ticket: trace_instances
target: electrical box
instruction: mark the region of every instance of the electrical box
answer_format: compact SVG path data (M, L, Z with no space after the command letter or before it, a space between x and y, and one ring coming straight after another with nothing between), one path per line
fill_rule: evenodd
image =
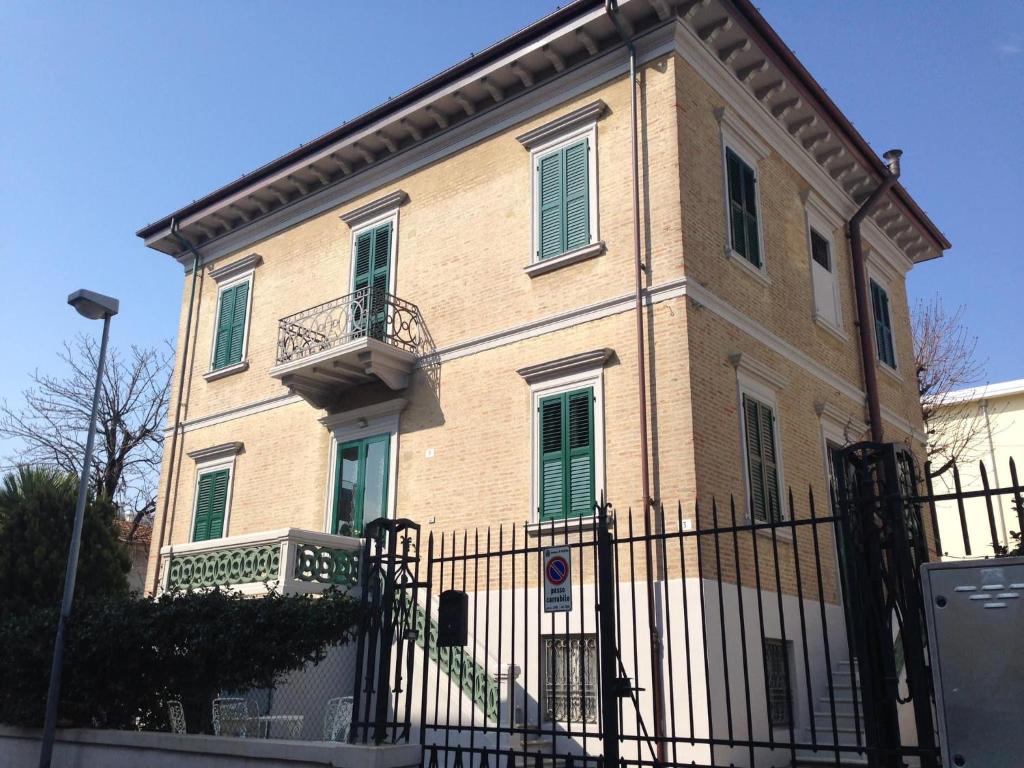
M457 590L447 590L440 594L437 642L438 647L466 646L468 641L468 594Z
M921 569L943 766L950 768L1018 768L1024 754L1024 651L1024 557L923 564Z

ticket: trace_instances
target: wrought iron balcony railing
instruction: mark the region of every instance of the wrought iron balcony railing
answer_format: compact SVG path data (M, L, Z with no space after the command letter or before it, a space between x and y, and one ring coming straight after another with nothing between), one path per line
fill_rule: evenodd
M427 337L419 310L415 305L390 294L373 291L367 286L350 294L280 319L277 361L278 365L294 362L362 338L371 338L417 355L421 354Z

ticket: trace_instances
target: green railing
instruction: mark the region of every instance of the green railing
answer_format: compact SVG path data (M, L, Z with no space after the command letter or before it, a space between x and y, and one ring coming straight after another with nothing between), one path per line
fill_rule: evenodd
M438 625L431 617L428 629L424 610L417 605L414 610L417 644L424 648L425 639L429 636L429 657L446 674L453 680L484 714L487 719L497 723L499 715L499 681L477 662L473 653L462 647L450 647L438 648L437 643Z
M356 550L307 545L298 545L295 555L295 566L293 576L300 581L352 587L358 584L360 573L360 551Z
M279 573L281 548L278 543L171 556L169 566L168 589L188 589L222 587L252 583L276 581Z
M362 541L355 538L294 529L282 529L274 531L164 547L161 551L162 591L217 588L231 588L258 595L271 587L282 593L317 592L332 587L353 588L359 583Z

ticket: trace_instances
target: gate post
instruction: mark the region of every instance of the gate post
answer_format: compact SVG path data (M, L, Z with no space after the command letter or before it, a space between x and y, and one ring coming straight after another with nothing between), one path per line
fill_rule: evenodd
M598 579L598 605L600 653L601 707L603 754L603 768L619 768L619 734L618 703L620 684L617 668L618 652L616 645L614 552L612 538L608 528L608 504L603 501L598 505L597 549Z
M927 639L924 622L923 591L921 586L919 566L929 558L920 519L914 519L912 528L908 523L908 504L913 503L904 498L904 491L915 494L917 486L912 461L901 461L896 444L888 444L883 454L885 479L886 509L891 527L892 545L890 552L895 588L900 593L897 602L902 608L902 624L900 634L910 702L913 706L918 745L923 751L921 757L922 768L933 768L936 764L933 756L935 727L932 715L931 675L926 658ZM895 674L894 689L898 686L898 669Z

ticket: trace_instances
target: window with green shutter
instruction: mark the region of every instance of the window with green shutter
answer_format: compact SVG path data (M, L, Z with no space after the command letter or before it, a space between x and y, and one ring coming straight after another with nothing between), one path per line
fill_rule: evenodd
M754 169L737 155L732 149L726 149L726 157L729 219L732 250L741 255L756 267L760 268L762 264L759 240L756 186L756 175Z
M222 537L223 533L230 473L229 468L200 474L198 484L192 536L192 541L203 541Z
M595 501L594 390L589 387L543 398L539 402L539 462L540 490L538 511L540 520L562 519L593 514Z
M389 221L359 232L356 236L354 247L353 288L354 293L366 288L366 303L363 309L364 314L356 319L372 338L382 339L386 330L387 306L390 272L390 258L393 224Z
M879 360L895 370L896 362L892 331L888 292L872 279L870 285L877 354Z
M744 393L742 398L746 457L749 486L749 508L751 517L756 523L782 520L774 413L772 407Z
M537 255L538 260L548 259L591 243L589 159L589 144L586 138L540 156L536 169L538 197L537 228L538 232Z
M250 284L248 280L220 291L217 314L217 322L213 361L214 370L241 362L244 348L246 321Z

